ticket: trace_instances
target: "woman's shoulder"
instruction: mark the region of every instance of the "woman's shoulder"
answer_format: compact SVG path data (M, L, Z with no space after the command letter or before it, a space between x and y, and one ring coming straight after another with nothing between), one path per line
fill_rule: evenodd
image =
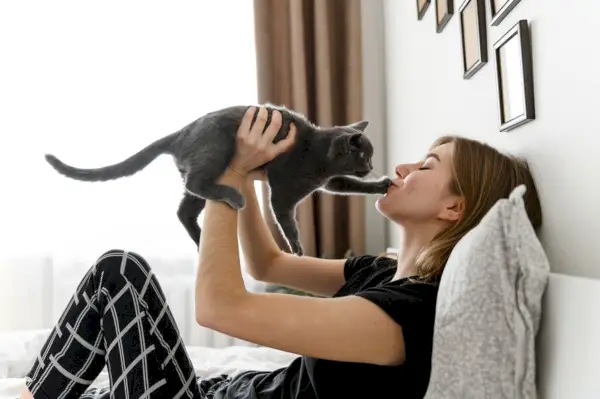
M347 258L344 267L344 275L346 283L339 293L346 295L353 293L359 290L378 285L390 279L396 271L396 260L387 257L371 255L360 255Z
M396 268L396 262L394 259L384 256L367 255L360 255L347 258L344 268L344 276L347 282L349 281L357 275L367 272L373 272L382 271L388 269Z

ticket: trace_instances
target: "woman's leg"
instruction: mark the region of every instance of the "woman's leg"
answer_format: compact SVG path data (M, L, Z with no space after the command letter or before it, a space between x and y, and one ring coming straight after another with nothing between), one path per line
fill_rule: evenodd
M112 250L101 256L93 267L87 272L42 349L27 376L27 386L35 398L76 398L83 394L107 363L111 397L138 399L149 396L171 398L202 398L197 385L194 370L159 283L144 259L135 253L118 250ZM109 392L95 392L103 397Z

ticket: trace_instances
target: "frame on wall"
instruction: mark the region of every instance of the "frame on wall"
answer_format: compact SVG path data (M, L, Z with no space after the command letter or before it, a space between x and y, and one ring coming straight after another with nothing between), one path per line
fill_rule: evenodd
M425 14L428 9L431 2L431 0L416 0L418 21L419 20L421 20Z
M498 93L500 122L500 131L509 131L535 119L534 89L532 59L532 48L529 28L527 20L521 20L494 43Z
M442 32L445 27L448 23L454 13L454 0L435 0L436 28L436 32L438 33Z
M487 29L486 25L485 4L485 0L465 0L459 10L459 15L461 36L463 71L463 78L468 79L472 76L488 62Z
M491 25L496 26L500 24L504 19L521 0L490 0L490 7L492 19L491 20Z

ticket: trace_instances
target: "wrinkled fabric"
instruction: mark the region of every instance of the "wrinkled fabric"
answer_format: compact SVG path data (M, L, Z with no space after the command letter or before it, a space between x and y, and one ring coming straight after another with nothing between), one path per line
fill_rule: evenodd
M526 214L523 198L526 186L518 186L508 198L499 200L476 227L461 239L451 254L440 282L436 307L431 376L425 399L480 399L484 398L505 399L536 398L535 363L535 338L540 324L542 299L549 278L550 268L548 259Z

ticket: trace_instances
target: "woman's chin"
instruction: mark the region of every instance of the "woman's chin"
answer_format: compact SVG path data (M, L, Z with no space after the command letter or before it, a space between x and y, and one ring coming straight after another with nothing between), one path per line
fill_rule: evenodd
M378 212L387 219L391 221L396 223L397 216L398 210L399 212L398 205L395 198L390 198L388 194L384 196L377 199L375 203L375 206Z
M383 215L383 216L388 217L388 205L386 200L386 196L383 196L378 198L375 202L375 206L378 212Z

